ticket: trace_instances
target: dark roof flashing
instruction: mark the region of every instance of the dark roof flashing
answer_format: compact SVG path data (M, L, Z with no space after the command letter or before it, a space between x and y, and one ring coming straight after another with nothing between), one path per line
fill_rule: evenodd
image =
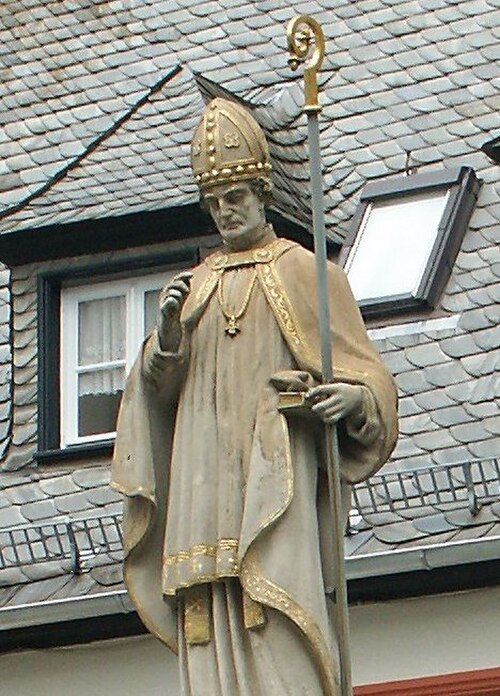
M500 136L498 136L486 142L481 146L481 150L494 162L497 164L500 164Z

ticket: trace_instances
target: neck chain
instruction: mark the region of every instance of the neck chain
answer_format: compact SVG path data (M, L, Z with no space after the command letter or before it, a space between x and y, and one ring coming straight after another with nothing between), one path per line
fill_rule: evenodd
M232 338L233 338L241 331L238 320L242 318L248 307L253 289L255 285L257 277L257 271L254 267L253 271L252 278L240 309L238 312L230 313L225 306L225 302L223 294L223 284L224 272L220 275L217 286L217 297L221 311L227 323L225 329L225 333Z

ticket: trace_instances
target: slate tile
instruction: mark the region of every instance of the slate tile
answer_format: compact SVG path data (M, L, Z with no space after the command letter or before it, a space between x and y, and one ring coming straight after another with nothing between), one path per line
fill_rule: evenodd
M466 461L470 461L471 453L469 449L465 446L460 444L452 447L448 447L431 452L431 456L434 462L439 465L450 465L458 463L462 463ZM441 506L435 505L439 508Z
M28 483L29 484L15 486L14 488L8 488L4 490L4 494L13 505L22 505L43 500L47 498L47 496L43 491L38 484L34 484Z
M464 382L469 379L469 376L458 361L453 361L439 365L429 366L423 369L425 380L432 385L440 387L448 387L448 386Z
M108 485L110 480L110 471L108 468L98 467L99 468L79 469L73 472L72 477L74 483L81 488L89 489L90 488L94 488L100 486Z
M37 430L37 422L29 422L24 425L16 424L12 437L12 443L15 445L20 445L31 444L36 442ZM14 411L14 418L16 415L17 411Z
M413 440L408 437L400 437L398 441L395 449L393 453L393 459L404 459L419 456L425 454L425 450L418 446Z
M499 451L498 442L498 438L494 437L490 437L489 439L477 442L473 442L469 444L469 448L473 455L478 458L485 459L498 457Z
M429 432L421 433L417 433L412 436L412 438L416 446L422 449L432 452L436 450L455 446L458 443L449 430L440 429Z
M63 475L40 480L39 486L45 494L52 497L56 497L62 495L67 495L71 493L77 493L79 489L75 484L70 474Z
M121 501L122 499L122 495L108 486L104 487L96 488L87 491L87 500L93 505L102 506Z
M30 435L33 425L36 425L36 404L30 404L28 405L16 407L13 411L15 429L16 433L22 428L24 433L17 438L14 438L14 442L18 441L21 443L25 441Z
M413 524L418 531L431 535L440 534L455 530L456 526L448 521L447 516L443 513L438 513L438 514L420 518L413 521Z
M467 412L476 418L486 418L489 416L495 416L498 412L498 406L492 401L481 401L476 403L464 403L464 407Z
M497 349L500 343L500 333L498 327L494 327L474 332L473 336L478 348L487 351Z
M458 403L462 403L468 399L472 398L477 383L469 378L469 381L465 381L456 383L452 383L444 388L445 394Z
M414 396L429 389L429 383L420 369L417 371L411 371L399 374L397 377L397 384L398 388L403 394L412 395ZM417 399L414 400L418 403Z
M486 431L494 435L500 435L500 416L497 411L497 414L482 421L482 424ZM499 449L499 457L500 455L500 447Z
M119 584L123 582L123 575L121 565L106 565L99 568L95 568L90 571L91 577L98 583L106 587L110 587Z
M472 515L468 508L462 508L464 509L450 511L445 513L445 516L448 522L456 527L473 527L486 524L493 523L497 521L496 517L490 509L484 508L480 510L478 514Z
M40 601L40 596L44 594L40 592L41 588L40 581L51 579L49 586L49 594L54 587L52 580L58 576L65 575L69 569L68 563L63 561L49 561L47 562L23 566L22 570L30 582L21 588L16 597L16 601L22 603L30 603L34 601ZM61 578L65 583L67 578Z
M28 582L28 579L21 568L10 567L5 569L0 569L0 587L3 593L4 589L13 586L17 587L15 593L17 595L24 584Z
M480 422L477 421L453 426L449 429L451 434L457 441L467 444L488 438L488 433L482 426Z
M43 500L41 501L35 502L22 505L20 509L21 514L30 522L36 522L53 520L59 514L52 500Z
M483 401L488 401L500 397L500 386L498 376L497 374L489 374L491 375L484 376L476 380L469 398L470 404L478 404Z
M0 528L4 529L17 526L24 525L26 524L26 518L24 518L17 507L11 507L0 509Z
M493 297L492 292L497 294L500 295L500 283L497 289L497 293L494 288L478 288L467 292L467 298L474 304L479 307L483 306L486 307L496 301ZM497 323L496 319L490 319L487 313L487 319L493 323ZM489 311L486 309L486 313Z
M408 361L415 366L420 367L425 367L447 363L447 356L436 342L426 344L407 347L405 350L405 355Z
M432 412L431 417L433 422L442 427L449 427L451 426L469 422L475 420L475 416L468 413L465 407L461 405L457 405L442 409L439 409Z
M487 523L486 524L468 527L457 528L459 529L450 540L454 542L460 542L478 539L488 536L496 531L497 524Z
M92 593L92 594L96 593L96 583L89 573L83 573L79 575L66 576L66 583L60 590L54 591L51 597L52 600L61 599L65 599L71 597L78 597Z
M89 504L85 492L72 494L59 496L60 497L55 498L54 503L58 511L62 513L73 513L88 510Z
M412 523L407 521L401 521L401 522L374 529L374 536L380 541L390 544L398 544L406 541L413 540L426 536L426 534L416 529Z
M352 556L358 553L362 552L362 548L369 539L373 537L373 533L370 531L361 531L353 534L349 534L345 536L344 540L344 544L345 552L346 557Z
M398 513L389 511L381 512L366 512L363 510L360 511L363 522L372 528L375 527L381 527L390 524L399 524L402 520Z
M500 354L496 353L494 351L485 355L481 354L462 358L461 362L466 371L472 376L477 377L488 375L498 371L500 368Z
M411 435L436 429L437 427L431 418L428 414L419 414L417 415L400 418L399 425L400 432L407 435ZM469 420L470 416L466 419Z
M400 417L411 416L421 413L423 409L419 406L411 396L399 398L398 408Z

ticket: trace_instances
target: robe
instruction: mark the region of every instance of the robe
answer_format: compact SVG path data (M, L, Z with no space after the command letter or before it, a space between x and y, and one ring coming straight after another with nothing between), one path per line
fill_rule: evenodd
M278 385L309 383L320 378L320 365L313 255L287 240L275 240L265 247L241 252L213 254L194 271L191 290L181 315L182 333L177 352L163 353L155 333L148 339L129 377L120 411L113 469L113 485L127 496L124 517L125 581L144 624L173 649L180 649L185 694L337 694L335 648L324 588L332 583L331 528L323 463L321 428L314 422L296 417L287 418L278 410ZM396 440L396 395L394 384L371 345L343 272L329 263L334 379L363 386L363 418L348 418L338 427L344 488L371 475L388 459ZM237 313L249 299L240 321L241 332L234 336L226 334L227 313ZM208 606L211 619L207 632L206 619L196 608ZM262 646L266 638L276 653L272 661ZM203 691L214 678L220 681L216 689ZM221 666L221 655L227 653L228 668ZM272 675L281 669L289 675ZM271 690L269 679L277 680Z

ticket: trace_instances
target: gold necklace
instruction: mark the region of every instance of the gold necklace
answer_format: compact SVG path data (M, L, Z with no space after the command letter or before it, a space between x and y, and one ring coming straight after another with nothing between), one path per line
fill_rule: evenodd
M224 272L220 275L217 286L217 298L223 315L226 320L227 324L224 332L232 338L236 336L241 330L238 321L242 318L248 307L253 289L255 285L257 277L257 272L255 268L246 294L239 312L230 313L225 306L225 301L223 295L223 284Z

